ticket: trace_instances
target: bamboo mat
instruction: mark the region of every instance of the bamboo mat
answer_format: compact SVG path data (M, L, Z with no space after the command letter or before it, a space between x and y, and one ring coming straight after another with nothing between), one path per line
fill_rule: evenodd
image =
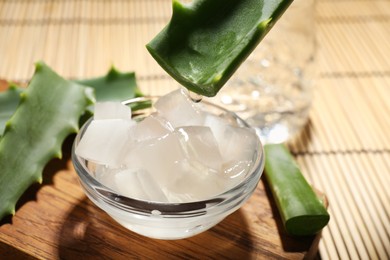
M319 0L317 7L317 32L320 45L319 74L316 80L315 97L308 124L299 137L290 142L289 146L309 181L329 197L331 220L324 232L320 245L320 257L324 259L390 259L390 116L390 0ZM123 0L109 1L101 0L69 1L21 0L0 0L0 78L16 81L27 81L32 75L34 61L43 60L63 76L69 78L81 78L103 75L112 64L122 71L135 71L141 89L147 94L163 94L178 87L148 54L144 46L169 20L171 12L171 0Z

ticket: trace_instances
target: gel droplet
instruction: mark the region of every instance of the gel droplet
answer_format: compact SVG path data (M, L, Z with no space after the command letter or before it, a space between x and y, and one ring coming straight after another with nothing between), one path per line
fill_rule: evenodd
M188 91L188 94L190 98L193 102L198 103L202 100L203 96L191 91Z

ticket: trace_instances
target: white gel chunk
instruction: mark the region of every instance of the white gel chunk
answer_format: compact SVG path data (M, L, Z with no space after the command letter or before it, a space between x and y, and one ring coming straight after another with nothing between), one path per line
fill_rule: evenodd
M99 164L107 165L115 167L120 165L124 154L126 144L129 140L129 133L136 123L130 120L109 119L105 120L93 120L88 127L81 139L75 151L77 155L88 160L90 160Z
M181 143L184 151L185 151L188 161L192 162L196 162L209 168L217 172L221 170L222 159L217 142L210 128L203 126L188 126L186 127L176 128L175 132L180 136Z
M223 165L225 176L229 178L244 177L251 164L253 160L254 152L260 144L254 130L246 128L227 126L224 133L224 142L220 143L220 147L221 151L224 151L222 155L222 160L224 161L224 165Z
M151 139L139 142L126 153L125 163L127 168L137 171L140 170L144 170L150 173L157 182L162 186L166 186L174 182L177 177L180 173L180 167L179 162L185 159L185 155L180 143L178 136L172 133L171 133L159 138Z
M116 119L122 119L126 120L131 118L131 108L118 102L99 102L101 103L96 103L94 109L94 118L95 120Z
M206 114L204 118L204 122L203 124L204 126L208 126L211 130L218 144L224 142L225 140L224 141L225 136L224 135L226 127L229 125L225 118L224 119L212 114ZM225 152L221 150L220 153Z
M219 143L221 149L223 158L224 161L235 160L252 160L253 152L256 148L260 145L258 139L254 130L252 129L238 127L226 126L224 133L224 141Z
M133 171L128 169L114 168L115 169L102 165L95 165L95 177L107 187L112 189L121 195L136 199L143 200L159 202L169 202L165 195L161 188L148 172L144 171Z
M159 184L152 177L147 171L141 170L136 171L127 169L118 173L114 174L114 181L115 187L112 188L117 191L121 194L128 197L142 200L153 201L166 202L168 201Z
M161 115L165 118L175 127L195 125L200 125L203 120L202 114L196 106L196 105L186 94L184 89L179 89L162 97L156 102L154 106Z
M163 189L167 198L169 202L174 203L180 203L192 201L197 201L206 199L217 195L224 192L226 189L225 183L221 179L215 172L211 172L206 169L203 169L198 167L194 167L194 165L188 165L186 166L182 165L183 168L182 173L171 185L164 188Z
M155 115L151 115L142 120L135 128L133 137L138 141L141 141L155 138L163 136L173 131L173 129L171 125L162 118L159 118L159 117Z

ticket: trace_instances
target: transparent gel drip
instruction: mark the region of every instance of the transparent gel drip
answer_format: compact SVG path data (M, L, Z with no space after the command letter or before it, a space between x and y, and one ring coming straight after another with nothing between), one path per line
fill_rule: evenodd
M193 102L198 103L202 101L203 96L194 92L193 92L189 90L188 91L188 95Z

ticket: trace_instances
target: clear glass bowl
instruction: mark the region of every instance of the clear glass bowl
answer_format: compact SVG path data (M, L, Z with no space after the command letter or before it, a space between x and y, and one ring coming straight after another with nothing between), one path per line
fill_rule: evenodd
M94 178L93 164L75 154L75 147L77 147L81 137L90 123L89 119L81 129L75 140L72 151L72 161L79 178L82 188L90 200L119 223L128 229L142 235L153 238L162 239L179 239L193 236L207 230L220 222L227 216L241 207L249 198L256 188L262 174L264 167L264 156L263 147L259 139L258 150L253 154L254 162L252 167L242 182L230 189L219 195L200 201L184 203L163 203L133 199L122 195L107 187ZM229 118L230 122L241 127L250 127L246 122L241 119L235 114L223 108L205 101L201 102L203 108L211 113ZM137 98L124 102L132 107L137 106L142 109L133 112L139 117L145 117L153 111L149 106L157 97L145 97L143 98Z

